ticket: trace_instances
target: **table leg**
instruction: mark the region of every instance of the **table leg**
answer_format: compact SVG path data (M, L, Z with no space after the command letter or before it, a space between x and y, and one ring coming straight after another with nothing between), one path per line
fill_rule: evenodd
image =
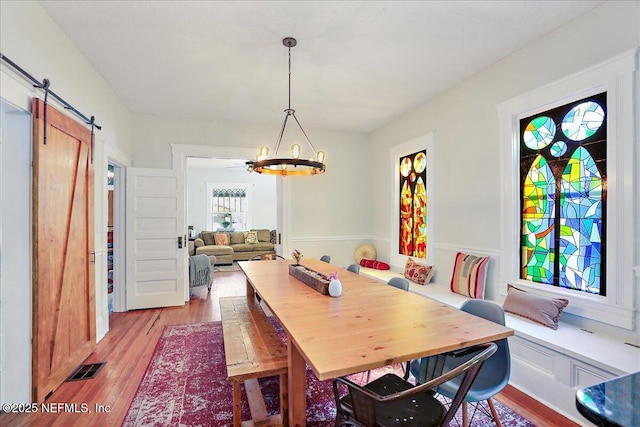
M253 287L253 286L247 278L246 283L246 291L247 301L248 299L249 303L252 303L255 296L255 291Z
M287 373L282 373L284 374L280 374L280 394L281 414L283 427L289 427L289 415L288 410L289 412L288 389L288 377Z
M304 427L306 424L306 363L298 348L288 336L288 386L289 408L289 425L293 427Z
M234 427L240 427L242 422L241 413L241 391L240 382L236 381L233 381L233 423Z

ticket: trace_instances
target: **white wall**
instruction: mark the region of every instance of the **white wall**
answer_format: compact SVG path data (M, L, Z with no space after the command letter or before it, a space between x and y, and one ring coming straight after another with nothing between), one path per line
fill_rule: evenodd
M353 261L353 252L359 243L368 239L371 233L369 208L372 195L369 190L371 175L376 173L368 162L372 155L366 135L353 132L330 131L304 128L316 148L327 152L327 170L323 175L312 177L278 178L285 181L284 202L288 208L282 215L285 219L283 229L278 229L283 238L283 255L287 256L295 246L310 257L319 257L328 251L339 264L347 264ZM266 145L273 150L280 125L280 119L269 125L254 125L159 116L134 114L133 139L134 167L172 168L171 144L182 144L212 146L232 146L250 148L256 151L260 145ZM289 147L291 143L285 135L282 146ZM304 151L307 147L306 143L300 143L303 149L303 157L307 156Z
M102 130L96 131L94 161L96 168L96 197L105 196L96 200L95 242L96 246L96 319L98 339L103 335L108 324L106 305L106 271L101 267L105 265L103 248L106 248L106 214L106 191L106 180L98 179L99 174L106 174L107 153L120 152L124 158L130 154L131 114L102 77L80 53L36 1L1 1L0 6L0 52L38 80L50 79L52 90L88 117L95 116L97 125L102 126ZM30 348L23 345L2 345L2 368L10 367L11 373L4 369L0 381L0 398L2 402L30 402L31 355ZM31 337L31 299L20 292L2 296L4 328L4 317L11 315L10 328L3 329L2 342L20 343L26 337ZM0 65L0 98L26 111L30 111L30 100L32 96L44 97L42 91L34 89L32 85L3 62ZM14 227L3 224L3 248L9 242L18 245L30 237L30 226L28 214L23 213L21 222ZM8 284L3 270L2 285L30 291L31 287L30 275L13 276ZM31 177L30 162L12 164L13 170L12 175ZM15 141L23 146L30 144L31 128L29 124L25 133L18 136L23 140ZM16 266L26 263L26 269L30 269L31 261L29 252ZM8 184L14 185L12 181L2 180L2 193L9 191ZM50 98L51 104L62 110L61 106ZM27 188L23 193L30 201L30 192ZM8 229L17 237L9 239ZM79 120L74 114L67 114ZM7 305L11 305L11 309L5 309Z
M390 195L389 148L434 130L435 176L434 208L435 226L435 268L440 282L446 282L450 276L455 248L474 249L491 255L493 259L487 283L487 294L489 298L501 301L502 296L496 286L496 275L500 252L501 214L500 205L501 193L500 166L501 158L499 126L496 104L574 73L640 45L640 2L607 2L580 18L526 47L443 93L412 112L375 131L371 136L373 158L372 165L380 172L371 176L370 191ZM384 250L388 245L391 223L388 197L372 199L372 232L376 246L383 250L382 259L390 257ZM626 331L599 324L595 326L584 323L637 342L638 329ZM640 246L636 246L636 265L640 264ZM636 292L636 307L640 307L640 292ZM636 178L640 163L636 152ZM640 201L636 200L636 213L640 211ZM571 316L563 314L563 318L575 321ZM636 216L636 234L639 226Z
M2 1L0 5L0 52L40 81L45 78L50 80L52 90L88 117L95 115L96 123L102 126L102 130L96 133L96 140L130 155L130 146L131 118L130 113L108 84L77 49L37 2L33 1Z
M199 168L189 167L187 179L187 196L188 204L187 211L188 225L193 225L196 234L203 230L207 230L206 225L207 199L206 182L245 184L251 186L251 197L248 215L249 227L255 229L266 229L273 230L277 228L276 178L272 176L263 176L256 174L249 174L244 167L231 169L219 168Z
M31 175L30 171L31 155L31 118L28 112L16 108L0 100L0 182L1 186L0 201L1 206L0 223L0 376L0 390L1 402L30 402L31 354L31 231L30 227L31 207Z

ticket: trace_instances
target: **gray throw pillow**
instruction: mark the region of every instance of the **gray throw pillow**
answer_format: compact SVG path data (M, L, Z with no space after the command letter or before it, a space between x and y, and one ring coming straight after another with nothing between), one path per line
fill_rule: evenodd
M259 242L269 242L270 240L270 231L266 229L259 229L257 230L257 237Z
M563 298L552 298L544 297L530 293L515 287L509 284L506 298L502 306L506 312L520 316L541 324L555 330L558 328L558 322L563 309L568 305L569 301Z

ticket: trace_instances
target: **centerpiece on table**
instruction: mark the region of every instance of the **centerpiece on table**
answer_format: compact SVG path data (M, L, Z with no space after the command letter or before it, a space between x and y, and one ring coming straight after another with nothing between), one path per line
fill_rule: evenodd
M331 281L323 274L300 264L300 261L303 256L301 252L296 249L292 253L293 258L295 259L295 264L289 264L289 274L308 286L324 295L329 295L329 285Z
M328 292L330 296L335 297L339 297L342 293L342 285L339 279L338 278L338 273L337 271L327 276L327 280L329 280Z

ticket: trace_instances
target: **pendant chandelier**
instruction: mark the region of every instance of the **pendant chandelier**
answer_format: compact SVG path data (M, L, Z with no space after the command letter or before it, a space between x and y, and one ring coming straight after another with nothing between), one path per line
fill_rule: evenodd
M296 116L295 111L291 107L291 48L296 46L297 42L295 38L289 37L283 38L283 45L288 48L289 63L288 88L289 95L288 102L288 108L284 110L285 116L274 151L273 157L269 157L269 149L265 146L260 147L256 160L246 162L247 170L253 172L264 174L289 176L312 175L320 174L325 172L325 163L324 165L325 153L322 151L316 151ZM294 119L312 150L314 158L306 159L300 159L301 151L300 145L294 143L291 147L291 158L277 157L282 140L287 122L290 116Z

